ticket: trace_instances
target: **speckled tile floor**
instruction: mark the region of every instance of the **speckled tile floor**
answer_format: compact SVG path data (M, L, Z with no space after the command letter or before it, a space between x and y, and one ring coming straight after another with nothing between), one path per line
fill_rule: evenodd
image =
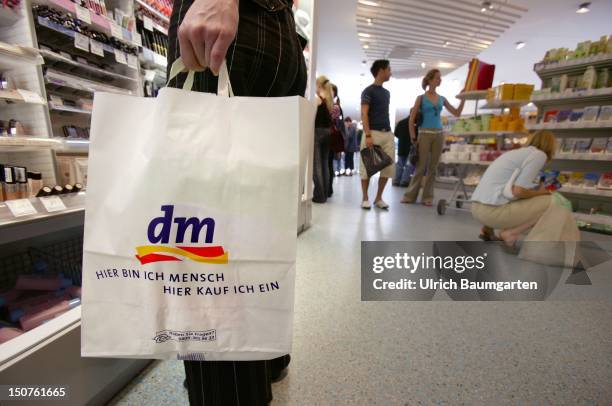
M397 204L403 189L388 187L384 199L392 205L389 212L374 210L367 212L359 208L360 194L358 177L336 179L335 194L327 204L314 206L313 226L299 237L296 288L294 347L288 377L273 385L274 405L612 405L612 301L589 302L485 303L461 302L360 302L360 240L467 240L476 238L478 228L468 213L450 210L442 217L435 214L435 209ZM186 392L181 385L184 375L181 362L155 362L111 402L117 405L187 405ZM589 233L588 238L604 238Z

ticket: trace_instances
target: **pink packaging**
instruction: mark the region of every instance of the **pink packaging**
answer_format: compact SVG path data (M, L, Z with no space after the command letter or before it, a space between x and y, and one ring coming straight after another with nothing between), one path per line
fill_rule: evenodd
M62 301L52 307L46 309L36 313L27 314L20 318L20 323L23 330L28 331L39 326L45 322L50 320L58 316L79 305L80 305L80 299L74 299L69 301L67 300Z
M58 276L52 276L24 275L20 275L17 280L15 287L15 289L22 290L40 290L51 291L56 290L70 286L72 283L71 279L62 278Z
M24 333L23 332L23 331L19 329L10 327L4 327L0 328L0 343L3 343L8 341Z
M479 155L480 161L488 161L488 151L483 151L481 152L480 153L480 157Z
M62 296L64 292L51 292L28 297L10 303L7 307L10 313L16 309L33 306L43 303L58 297Z
M72 299L72 297L65 291L61 296L51 295L47 295L47 300L34 304L17 308L11 311L9 317L11 322L16 322L25 315L35 314L40 312L46 309L54 306L64 301Z

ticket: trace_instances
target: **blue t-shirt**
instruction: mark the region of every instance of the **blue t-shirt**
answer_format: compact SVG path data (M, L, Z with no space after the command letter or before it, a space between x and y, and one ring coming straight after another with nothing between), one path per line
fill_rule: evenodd
M373 130L383 131L381 130L391 131L389 115L390 92L383 87L372 84L363 90L361 97L361 105L365 104L369 105L369 111L368 116L370 129Z
M422 115L422 123L418 128L429 129L442 129L441 113L443 108L445 98L439 94L438 98L438 102L435 106L424 93L421 100L420 110Z

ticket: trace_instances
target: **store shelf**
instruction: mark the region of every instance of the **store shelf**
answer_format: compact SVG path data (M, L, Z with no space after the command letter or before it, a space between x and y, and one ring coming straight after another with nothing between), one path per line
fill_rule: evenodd
M22 103L40 105L45 105L46 103L44 99L38 95L31 92L26 91L19 89L14 90L0 90L0 100L9 103ZM24 98L24 92L27 92L27 98Z
M42 149L46 149L58 147L62 144L53 138L44 137L26 136L0 136L0 152L11 152L34 151Z
M13 45L0 42L0 69L14 69L22 68L25 66L30 66L41 65L43 61L42 57L39 55L38 50L33 48Z
M569 121L557 123L555 122L543 123L539 123L527 126L527 130L538 130L542 129L557 130L574 130L578 131L591 130L598 130L596 129L608 130L612 128L612 120L606 121L583 121L569 122Z
M133 82L137 82L137 79L110 71L76 61L52 51L41 49L40 53L49 66L49 61L59 63L63 63L71 66L87 73L95 74L100 76Z
M498 109L502 108L521 107L527 105L531 100L490 100L484 105L479 108L484 109Z
M486 90L479 90L475 91L471 91L463 92L457 95L456 98L462 100L481 100L486 98L488 91Z
M480 131L476 132L460 132L462 133L454 132L450 132L446 135L459 136L524 136L527 134L524 132L520 132L500 131Z
M167 36L168 34L168 29L158 24L153 20L152 23L153 28L163 34ZM141 21L143 21L143 19L138 16L137 18Z
M163 21L169 24L170 20L170 18L156 9L149 5L145 2L142 0L135 0L135 2L159 18Z
M89 110L81 109L81 108L62 105L58 105L50 102L49 105L49 110L53 112L66 113L78 114L91 115L93 111Z
M112 36L112 30L111 28L112 20L104 16L98 15L90 10L90 15L91 23L86 23L80 20L85 25L96 31L102 32L108 36ZM43 5L69 13L76 17L76 4L69 0L33 0L33 3ZM121 31L122 38L117 38L132 46L136 46L132 39L131 33L122 27Z
M90 142L88 139L68 138L55 138L60 143L56 148L56 152L61 153L68 153L87 154L89 150Z
M608 226L612 226L612 216L592 214L580 213L574 213L574 216L577 221L582 221L588 223L595 224L599 224Z
M21 16L18 12L8 7L2 6L0 4L0 26L5 27L9 26L13 24L18 21Z
M542 79L563 74L582 74L588 66L592 66L597 69L606 66L612 66L612 54L600 54L578 59L555 62L539 62L534 65L534 70Z
M531 100L534 104L541 105L556 105L583 103L585 104L592 103L604 102L612 100L612 87L605 88L575 91L568 91L561 93L546 93L534 95L532 96Z
M567 193L572 194L593 196L610 198L612 195L612 190L606 190L594 188L575 187L568 185L564 185L559 191L563 193Z
M107 92L131 95L132 91L127 89L116 87L70 75L50 69L48 69L45 75L45 79L47 83L57 86L70 88L72 89L89 93L100 92Z
M139 59L143 67L160 70L165 72L167 68L167 58L147 48L143 47L141 52L139 56Z
M554 158L556 160L576 160L597 161L605 161L612 162L612 154L600 153L557 153Z
M31 330L0 345L0 370L2 370L15 359L25 352L29 351L44 342L62 332L74 326L80 325L81 315L81 307L78 306L46 322L38 327Z

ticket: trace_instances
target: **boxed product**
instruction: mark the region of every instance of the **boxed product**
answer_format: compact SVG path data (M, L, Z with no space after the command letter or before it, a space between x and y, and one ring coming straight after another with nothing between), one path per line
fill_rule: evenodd
M514 85L514 100L529 100L531 96L534 89L534 85L518 83Z
M503 85L498 85L495 89L495 99L498 100L514 100L514 96L515 86L514 84L501 84Z
M589 106L584 108L584 113L582 117L582 121L596 121L599 114L600 106Z
M582 119L582 118L584 114L584 109L580 108L581 109L573 109L571 114L570 117L570 122L576 122Z
M561 152L564 153L573 153L575 149L577 140L576 138L567 138L565 139L564 139L561 145Z
M570 180L570 179L572 172L570 171L561 171L558 177L559 183L562 185L567 184Z
M556 118L556 121L560 123L560 122L564 122L569 121L569 119L572 113L572 110L570 109L565 109L559 111Z
M611 121L612 119L612 105L607 105L609 106L603 106L601 107L598 119L600 121Z
M575 148L575 152L578 153L584 153L588 152L592 142L592 138L578 138L576 142Z
M612 173L608 172L609 173L603 173L600 178L599 182L597 186L600 189L612 190Z
M592 143L591 146L590 151L593 153L605 153L608 142L608 138L602 137L598 137L600 138L594 138Z
M583 172L572 172L569 182L571 186L580 187L583 185L584 181L585 173Z
M548 122L556 122L556 118L558 113L559 113L559 110L553 109L555 110L549 110L544 113L543 122L547 123Z
M606 151L608 154L612 154L612 137L609 137L608 140Z
M580 82L580 83L579 87L585 89L592 89L596 86L597 80L597 76L595 68L593 66L589 66L585 71Z
M590 172L585 174L584 179L583 187L588 188L594 188L598 185L599 181L600 175L599 173Z

